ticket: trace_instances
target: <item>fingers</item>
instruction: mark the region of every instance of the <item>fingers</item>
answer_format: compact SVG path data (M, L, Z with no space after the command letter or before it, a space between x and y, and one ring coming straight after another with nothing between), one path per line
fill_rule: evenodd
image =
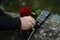
M21 29L24 30L28 30L34 27L35 23L35 19L30 16L24 16L26 17L22 17L21 20L21 26L22 24Z
M36 22L34 18L31 17L29 21L30 22L32 27L34 27L35 23Z

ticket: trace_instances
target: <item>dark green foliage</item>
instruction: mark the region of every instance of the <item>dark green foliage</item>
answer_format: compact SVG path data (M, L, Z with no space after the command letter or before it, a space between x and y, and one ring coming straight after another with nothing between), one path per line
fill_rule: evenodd
M19 9L25 6L22 6L22 3L25 2L26 2L26 5L28 5L32 8L31 9L35 11L35 10L39 9L44 10L48 10L54 13L56 13L60 14L60 0L4 0L4 2L3 3L6 11L15 12L19 12ZM34 2L37 1L38 1L39 5L39 8L34 8Z

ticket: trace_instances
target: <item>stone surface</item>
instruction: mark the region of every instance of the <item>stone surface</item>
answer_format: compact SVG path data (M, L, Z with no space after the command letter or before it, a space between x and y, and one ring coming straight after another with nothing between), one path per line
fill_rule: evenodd
M52 22L48 20L47 19L48 22L43 24L43 26L42 26L35 32L31 38L31 40L33 39L34 40L60 40L60 29L59 31L60 27L60 23ZM37 39L36 37L37 35ZM35 37L35 35L36 35L36 36Z

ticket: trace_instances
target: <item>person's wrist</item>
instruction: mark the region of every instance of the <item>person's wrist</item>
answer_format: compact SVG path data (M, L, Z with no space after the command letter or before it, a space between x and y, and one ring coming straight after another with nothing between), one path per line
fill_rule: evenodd
M20 18L20 26L21 24L20 28L22 31L22 18Z

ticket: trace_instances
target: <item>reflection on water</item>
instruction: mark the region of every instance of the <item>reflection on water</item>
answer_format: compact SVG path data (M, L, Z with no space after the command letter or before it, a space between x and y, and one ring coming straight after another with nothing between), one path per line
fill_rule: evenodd
M52 16L51 21L54 22L60 22L60 16L56 14Z

